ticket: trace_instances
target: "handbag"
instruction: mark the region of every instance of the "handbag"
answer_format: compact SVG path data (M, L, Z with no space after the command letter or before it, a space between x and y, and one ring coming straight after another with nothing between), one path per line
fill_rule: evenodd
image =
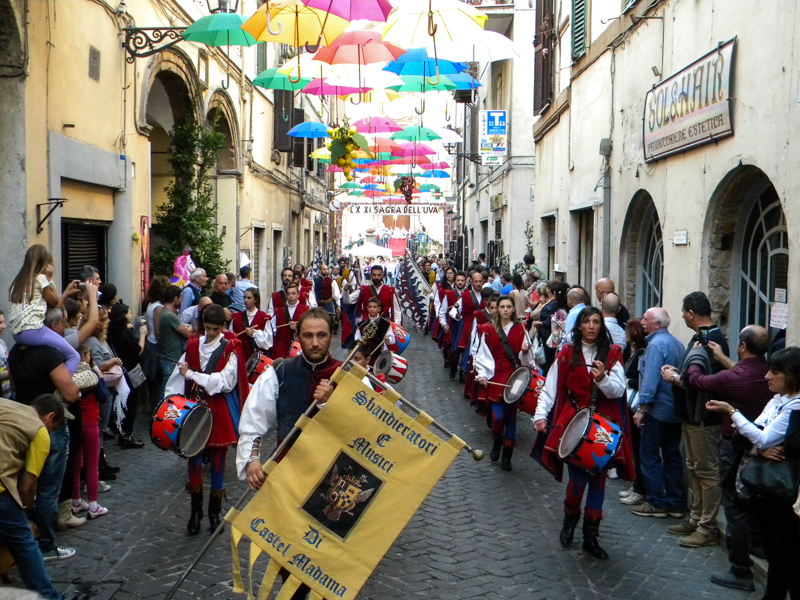
M133 369L125 371L126 374L129 380L131 389L135 389L142 385L146 380L146 376L142 367L141 364L137 364Z
M535 362L540 365L544 365L546 362L546 356L544 350L544 346L540 340L538 333L534 333L532 341L533 347L533 353Z
M103 379L105 383L108 388L114 388L118 385L121 380L123 376L123 372L121 366L116 365L107 371L102 372Z
M772 461L756 453L741 471L740 476L741 482L755 493L768 499L790 503L794 503L797 498L800 485L800 479L797 474L800 466L800 459L786 458L780 461Z

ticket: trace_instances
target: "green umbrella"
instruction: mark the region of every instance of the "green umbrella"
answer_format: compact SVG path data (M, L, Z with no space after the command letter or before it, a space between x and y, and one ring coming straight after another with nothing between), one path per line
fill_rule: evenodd
M254 37L240 28L247 19L245 16L234 13L219 12L201 18L187 28L182 34L183 40L202 43L208 46L217 47L227 45L251 46L258 42Z
M400 76L404 83L401 85L393 85L386 88L397 92L417 92L440 91L446 91L456 89L457 86L444 75L439 75L439 81L432 85L425 75L402 75Z
M347 194L350 196L361 196L363 195L363 191L359 190L352 190Z
M280 90L288 90L295 91L303 89L311 80L311 78L300 78L299 81L292 81L288 75L283 73L279 73L277 68L270 68L260 73L253 81L253 85L267 89Z
M428 191L433 191L437 192L442 191L440 187L433 184L431 184L425 183L427 184L422 184L419 188L421 192Z
M423 142L441 139L441 136L432 130L428 128L420 126L409 126L400 131L396 132L391 135L391 138L397 140L397 139Z
M355 182L347 182L340 186L340 187L344 189L349 189L358 190L363 189L361 185Z

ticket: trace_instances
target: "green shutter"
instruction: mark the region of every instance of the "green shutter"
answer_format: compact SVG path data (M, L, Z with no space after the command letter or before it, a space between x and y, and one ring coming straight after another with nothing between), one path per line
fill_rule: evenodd
M575 61L585 54L587 43L587 0L572 0L572 18L571 22L572 44L572 57Z
M256 67L257 75L267 69L267 53L266 42L262 42L257 44L257 54Z

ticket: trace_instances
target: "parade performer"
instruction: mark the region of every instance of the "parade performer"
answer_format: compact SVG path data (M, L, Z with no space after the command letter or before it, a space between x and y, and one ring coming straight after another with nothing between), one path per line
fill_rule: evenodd
M210 305L203 313L205 336L188 340L186 350L166 383L166 397L176 395L191 399L203 399L213 414L213 427L205 453L210 460L211 488L208 511L210 530L214 532L220 523L221 501L226 495L223 481L227 447L236 445L238 440L237 428L240 414L249 390L244 360L239 340L226 340L221 334L225 323L225 311L220 305ZM187 488L191 495L191 514L187 527L188 533L195 536L201 529L203 497L202 466L204 452L188 460L189 481Z
M370 359L369 351L365 346L359 345L353 351L352 360L366 370L374 375L378 379L385 382L385 376L381 374L373 374L369 363ZM385 388L382 388L373 382L369 377L365 375L362 381L366 386L378 393L382 394Z
M396 339L389 320L381 316L381 304L379 300L373 297L368 300L367 304L368 314L368 318L359 325L355 333L355 341L367 351L369 358L369 364L374 364L377 357L378 348L382 348L382 351L387 351L388 347L396 344Z
M319 273L314 279L314 291L316 299L320 302L320 306L328 312L335 321L340 316L341 293L337 283L329 274L329 268L327 264L322 263L319 267Z
M471 404L479 415L487 417L487 425L491 429L491 415L488 409L488 402L486 398L480 398L479 391L480 387L475 378L474 357L478 350L480 343L479 326L492 322L497 310L497 304L499 297L491 288L484 288L481 293L484 298L484 308L476 312L469 350L468 372L465 378L465 397L469 399ZM484 295L489 290L488 294Z
M234 313L232 321L232 330L241 342L243 356L246 362L263 342L265 336L264 330L269 322L269 318L265 312L260 309L261 300L258 288L248 288L244 293L244 311Z
M338 260L339 274L335 280L342 296L351 293L357 286L356 274L354 270L349 267L347 258L342 257ZM346 318L349 324L355 322L355 305L346 305L343 300L340 300L340 307L339 318L334 324L334 334L338 333L339 326ZM342 336L342 347L347 347L348 341L345 335ZM353 331L354 327L350 326L349 331ZM343 330L344 334L344 326L342 326Z
M307 270L305 266L301 264L297 264L294 268L294 281L299 285L301 301L312 307L318 306L318 298L315 293L314 289L314 285L312 281L306 278Z
M356 304L356 314L359 322L368 319L367 302L371 297L376 297L381 303L381 314L398 325L402 326L402 311L397 294L394 288L383 284L384 270L380 265L373 265L370 270L371 284L359 287L354 292L344 295L343 299L346 304Z
M443 330L442 349L445 360L445 367L450 367L450 379L455 378L458 362L457 347L463 323L458 312L455 307L461 296L467 289L466 285L467 277L463 270L456 273L453 289L445 292L443 296L438 314L440 324Z
M272 359L286 358L290 351L293 342L296 337L297 323L299 319L310 307L299 302L299 287L291 282L285 289L286 297L286 304L272 316L271 325L272 340L266 340L272 349Z
M516 438L516 421L517 407L504 402L503 397L504 386L515 369L523 365L532 368L536 368L535 360L529 351L532 345L526 329L517 317L514 302L509 296L501 296L497 303L497 311L491 322L481 325L478 330L479 344L474 358L475 378L478 384L485 387L484 396L491 404L491 415L493 446L490 455L491 461L497 461L502 451L502 470L511 471L511 460Z
M461 371L460 380L463 384L468 357L464 351L468 346L472 329L474 313L483 308L483 301L480 294L483 287L483 274L479 271L474 271L470 278L471 284L470 288L464 291L454 307L462 322L460 333L457 343L456 350L459 362L455 364L451 363L451 370L450 377L454 379L457 368Z
M286 267L281 272L281 277L282 287L280 290L273 292L269 306L267 309L266 314L270 320L275 315L276 311L283 309L286 303L286 287L294 283L295 273L293 269ZM303 304L306 303L301 298L299 303Z
M436 284L433 301L433 308L432 315L434 319L431 331L431 337L437 341L439 348L442 348L443 329L439 313L442 305L442 302L447 291L452 290L455 281L456 271L453 267L447 267L444 271L442 281Z
M572 331L572 343L564 345L550 369L540 394L534 420L536 431L543 435L548 431L547 414L553 409L550 428L543 448L540 453L536 445L532 454L558 481L562 480L563 467L558 455L558 445L566 426L580 408L595 406L598 412L619 425L622 430L622 441L614 464L621 479L632 481L635 475L625 394L626 387L621 348L612 345L601 311L596 308L588 307L582 310ZM599 526L601 521L606 471L594 476L568 463L569 479L564 507L565 516L560 536L561 543L566 546L572 543L575 528L580 519L582 498L588 485L583 527L583 548L598 559L608 559L607 553L598 544Z

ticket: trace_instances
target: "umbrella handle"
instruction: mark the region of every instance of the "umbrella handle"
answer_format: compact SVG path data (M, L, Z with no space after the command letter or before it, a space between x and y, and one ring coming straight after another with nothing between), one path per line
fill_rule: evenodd
M266 27L268 31L271 35L275 36L279 35L282 31L282 25L279 21L277 31L273 31L270 25L270 16L268 2L266 10L267 11L266 18Z
M291 73L287 74L287 77L290 83L295 84L299 83L302 77L301 72L300 59L298 53L298 64L297 62L298 70L298 75L296 80L291 78Z
M304 46L306 51L310 53L316 53L320 46L321 36L318 40L317 44L314 45L310 45L306 42Z
M425 101L424 96L421 100L421 102L420 109L414 108L415 113L419 115L422 115L425 111Z
M430 37L434 37L438 29L438 25L434 23L434 17L432 9L432 0L429 0L428 26L427 30Z

